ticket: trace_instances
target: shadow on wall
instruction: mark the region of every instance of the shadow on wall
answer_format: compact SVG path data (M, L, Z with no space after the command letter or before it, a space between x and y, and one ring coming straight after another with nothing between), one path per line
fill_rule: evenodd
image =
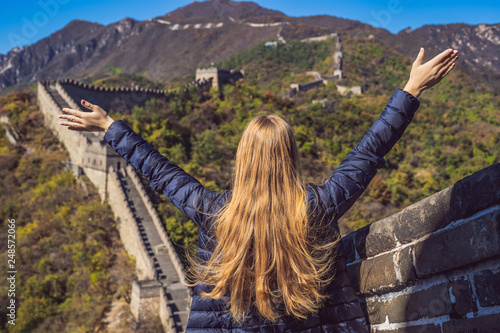
M342 241L347 255L348 269L353 286L361 301L372 332L498 332L500 317L500 164L495 164L461 180L452 186L408 207L402 211L375 222L344 237Z
M150 89L146 89L138 87L132 88L107 88L90 85L71 79L61 79L50 81L40 81L44 84L54 84L58 82L72 99L79 105L81 100L85 99L94 104L98 105L107 111L113 110L125 114L130 114L134 106L144 106L147 101L153 98L168 101L170 98L165 90Z

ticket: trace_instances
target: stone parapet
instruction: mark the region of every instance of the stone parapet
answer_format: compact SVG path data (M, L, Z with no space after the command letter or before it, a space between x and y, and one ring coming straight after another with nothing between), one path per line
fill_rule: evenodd
M500 226L500 164L495 164L459 181L454 185L416 203L397 213L369 225L343 237L342 242L352 283L364 307L373 332L464 332L474 326L478 332L486 332L493 328L493 324L500 316ZM472 319L477 317L485 320Z

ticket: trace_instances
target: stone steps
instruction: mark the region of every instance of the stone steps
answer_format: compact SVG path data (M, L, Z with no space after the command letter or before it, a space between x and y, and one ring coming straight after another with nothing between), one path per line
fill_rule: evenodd
M168 253L155 253L155 247L163 245L161 238L138 191L129 176L125 176L121 171L118 171L118 176L129 205L136 220L145 246L156 267L157 273L157 279L161 280L165 283L168 300L168 304L172 312L178 332L184 331L186 326L189 312L188 292L188 288L180 282L180 278Z
M56 103L61 109L63 108L67 108L71 107L69 105L60 94L59 94L54 86L50 86L46 87L48 88L47 90Z
M163 242L143 201L139 193L131 179L118 169L117 174L123 191L138 227L143 242L155 266L156 272L156 279L164 283L168 300L168 305L172 312L174 319L177 332L184 332L188 318L189 310L188 293L189 289L180 282L181 280L168 253L155 251L157 246L164 246ZM70 106L52 85L45 85L48 92L59 108L69 108ZM93 136L87 136L92 140Z

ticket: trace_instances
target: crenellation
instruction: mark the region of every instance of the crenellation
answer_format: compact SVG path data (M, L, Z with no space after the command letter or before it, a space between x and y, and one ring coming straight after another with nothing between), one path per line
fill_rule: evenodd
M197 68L195 82L190 84L196 84L202 87L206 87L211 86L219 90L222 85L227 83L232 84L239 79L244 77L243 71L233 69L223 68L210 67L208 68Z
M471 327L470 321L459 318L484 318L484 321L474 321L474 327L479 331L487 331L493 326L489 315L500 313L500 287L491 287L500 285L500 178L500 164L495 164L463 179L452 186L406 208L399 212L342 237L342 247L347 253L347 266L353 286L364 305L367 318L373 332L392 332L414 327L453 327L455 332ZM483 184L488 184L488 189L485 193ZM482 197L479 201L471 198Z
M179 299L179 291L173 299L171 295L165 296L166 286L162 288L162 292L151 296L147 302L135 302L132 308L139 304L137 309L133 309L137 314L154 312L159 314L166 331L170 332L172 327L184 326L188 316L183 313L172 312L170 306L184 308L189 306L191 291L183 285L178 285L177 281L186 282L183 266L150 199L147 195L132 166L120 167L128 164L103 140L104 132L92 133L67 131L59 123L58 115L62 112L61 107L80 108L70 88L85 89L93 96L102 96L109 99L110 94L123 92L122 97L127 97L123 88L106 89L102 87L94 87L77 81L66 79L40 81L38 85L38 101L44 117L44 124L55 132L70 154L70 162L78 170L77 175L84 174L95 184L103 201L107 200L115 213L118 229L125 248L130 255L136 258L136 269L139 280L147 279L171 281L176 289L185 288L185 296ZM153 249L163 249L157 252L148 249L145 244L149 243L148 236L139 228L138 221L130 208L131 203L134 207L143 203L149 215L149 220L154 226L156 237L162 243L157 245L151 244ZM156 90L137 87L129 90L129 100L135 103L143 102L144 96L153 96L159 93L165 94L165 90ZM139 198L135 197L127 197L122 186L123 177L129 177L128 185L133 186L139 194ZM168 272L164 269L171 265L175 268L175 272ZM159 257L157 263L153 262L150 252ZM148 217L142 216L142 223L146 223ZM161 263L165 260L171 260L172 264ZM90 96L89 101L95 102L96 98ZM173 274L178 275L175 279Z
M479 331L492 329L499 317L500 309L500 199L500 164L495 164L459 181L455 184L399 212L342 237L341 245L345 252L348 274L373 332L420 331L438 332L461 331L473 327ZM99 88L68 78L58 80L43 80L38 83L38 102L44 115L44 125L53 130L67 148L71 163L97 186L102 199L108 201L113 210L122 242L128 253L136 258L136 269L139 279L133 285L131 307L136 319L158 313L167 332L177 331L178 323L185 314L171 311L180 303L181 312L190 305L192 291L180 284L187 282L183 265L136 171L103 140L103 133L79 133L62 130L57 117L63 105L79 109L79 92L87 92L89 101L105 101L116 95L132 105L139 105L149 98L162 95L166 98L166 90L139 87ZM210 67L196 69L196 79L186 86L195 85L204 89L221 85L244 75L243 71L233 69ZM150 238L139 225L130 207L132 201L134 207L142 204L147 213L143 221L148 220L160 242L149 243ZM286 94L290 97L301 91L325 84L328 80L322 77L305 85L292 84ZM363 93L360 86L348 87L336 85L340 93ZM171 272L162 271L159 261L169 257ZM183 296L177 299L171 298L173 290L185 287ZM334 56L341 65L340 38L336 35L338 43ZM136 193L134 198L123 187L124 182ZM334 104L326 100L314 100L325 107ZM342 78L341 67L336 68L336 79Z

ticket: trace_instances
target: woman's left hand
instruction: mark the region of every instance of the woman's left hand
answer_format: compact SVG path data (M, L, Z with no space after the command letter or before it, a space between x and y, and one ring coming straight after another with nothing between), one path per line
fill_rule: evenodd
M61 122L59 125L68 126L68 129L76 131L106 131L113 122L114 120L100 107L96 105L90 103L82 99L81 104L93 112L84 112L68 108L64 108L61 110L70 114L63 114L59 115L59 119L66 119L72 122Z

